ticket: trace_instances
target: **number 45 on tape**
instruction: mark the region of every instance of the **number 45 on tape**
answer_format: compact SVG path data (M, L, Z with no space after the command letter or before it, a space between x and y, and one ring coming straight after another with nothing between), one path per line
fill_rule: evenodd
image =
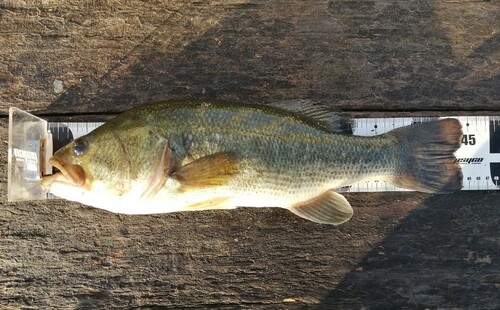
M457 119L461 122L463 129L462 145L455 154L458 162L462 166L464 190L500 190L500 116L448 116ZM353 131L356 135L370 136L384 133L395 128L418 123L431 121L441 119L437 117L415 117L411 118L371 118L355 119ZM373 179L358 183L344 189L345 191L356 192L397 191L405 191L383 181Z

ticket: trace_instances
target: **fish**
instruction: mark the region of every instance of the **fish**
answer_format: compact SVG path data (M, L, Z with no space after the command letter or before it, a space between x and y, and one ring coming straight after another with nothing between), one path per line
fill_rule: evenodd
M387 133L371 137L356 136L349 132L349 121L334 111L306 100L293 100L269 105L259 105L201 101L167 101L135 108L120 114L86 135L76 139L54 153L49 162L58 170L54 174L42 177L41 185L55 196L112 212L126 214L152 214L172 212L233 209L237 207L273 207L284 208L305 219L322 224L338 225L350 220L354 210L338 189L374 177L402 188L429 193L451 193L462 189L462 172L454 154L461 144L462 130L459 120L451 118L398 128Z

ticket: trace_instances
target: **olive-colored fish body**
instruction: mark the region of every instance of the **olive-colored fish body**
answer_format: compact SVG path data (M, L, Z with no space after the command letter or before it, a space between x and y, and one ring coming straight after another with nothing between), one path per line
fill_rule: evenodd
M400 128L383 135L372 137L361 137L343 133L338 127L340 119L329 123L326 119L330 112L301 102L301 114L274 107L206 102L166 102L131 110L116 117L87 135L76 140L57 152L51 160L61 173L45 178L42 182L57 196L115 212L131 214L142 214L197 210L234 208L238 206L287 208L299 216L321 223L339 224L348 220L353 213L348 201L334 190L373 176L399 186L420 191L446 193L462 188L460 167L456 162L453 153L459 146L462 133L459 121L452 119Z

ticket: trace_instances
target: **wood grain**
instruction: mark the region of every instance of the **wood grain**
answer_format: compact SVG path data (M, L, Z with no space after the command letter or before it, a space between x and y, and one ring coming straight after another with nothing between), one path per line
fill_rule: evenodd
M436 3L431 1L211 1L204 2L176 1L157 2L153 1L31 1L31 5L11 0L1 5L0 38L0 83L4 85L0 103L2 108L13 105L26 109L63 113L120 111L134 105L167 99L184 98L202 98L261 103L286 99L305 98L318 100L343 109L400 110L456 109L481 110L499 109L498 74L499 50L498 4L488 1L457 1Z
M260 103L299 98L311 99L364 116L391 113L500 113L498 7L496 1L356 1L237 1L38 0L28 1L6 0L0 2L0 110L5 116L10 105L51 116L99 118L139 105L164 99L193 98ZM369 309L500 309L500 279L499 192L462 192L442 197L418 193L352 194L347 196L356 210L352 220L336 228L305 221L284 210L264 209L182 213L148 216L122 216L64 201L6 203L6 144L2 141L0 187L0 309L67 308L71 309L120 308L164 308ZM6 142L7 124L5 117L0 120L0 137Z

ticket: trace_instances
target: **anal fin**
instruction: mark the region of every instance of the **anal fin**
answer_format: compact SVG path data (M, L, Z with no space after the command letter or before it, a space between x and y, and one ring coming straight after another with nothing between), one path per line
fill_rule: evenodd
M290 211L301 217L317 223L339 225L349 220L353 214L353 210L349 203L345 198L345 197L331 190L330 190L319 196L297 204L289 208Z

